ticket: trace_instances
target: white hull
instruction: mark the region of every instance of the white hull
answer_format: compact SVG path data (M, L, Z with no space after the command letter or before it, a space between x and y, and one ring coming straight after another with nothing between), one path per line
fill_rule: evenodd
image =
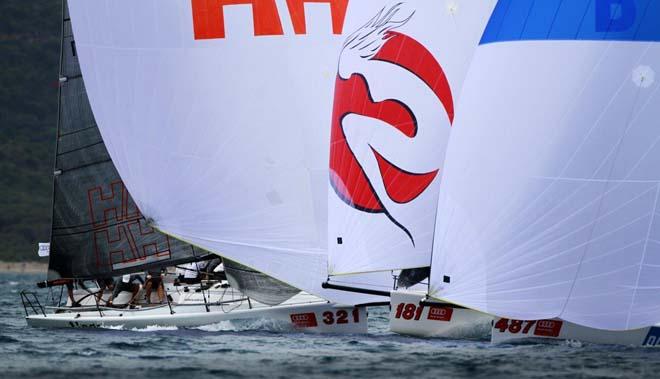
M527 340L572 340L590 343L638 346L660 346L660 325L627 331L612 331L596 329L582 326L558 319L531 321L512 320L498 317L493 324L491 339L492 343L504 343Z
M419 305L427 293L419 291L392 291L391 297L390 330L395 333L419 337L469 338L474 337L483 337L489 329L493 319L492 316L474 310L435 305Z
M277 306L271 306L248 300L237 291L230 288L214 288L203 293L196 292L197 286L188 286L188 291L184 291L185 286L174 289L168 287L168 292L174 300L171 305L165 304L147 306L143 305L132 309L97 307L93 298L89 297L80 308L52 308L53 312L27 315L26 319L29 326L49 328L86 328L119 327L126 329L140 329L152 326L194 327L214 324L225 321L254 320L268 320L300 332L354 334L367 333L367 312L365 307L342 306L331 304L315 296L303 292ZM127 293L123 293L116 299L115 304L120 304L131 296ZM208 305L208 311L204 301L204 295Z
M390 325L391 331L400 334L421 337L433 337L462 338L487 335L490 328L491 343L507 343L526 340L533 340L537 342L545 340L571 340L599 344L611 344L635 346L660 346L660 325L627 331L611 331L595 329L556 319L552 320L524 321L498 318L473 310L430 305L420 306L420 301L425 298L425 292L395 291L391 295L391 304Z

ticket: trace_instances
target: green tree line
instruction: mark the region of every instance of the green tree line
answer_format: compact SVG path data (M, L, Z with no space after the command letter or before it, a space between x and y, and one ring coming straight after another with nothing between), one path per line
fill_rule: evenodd
M0 260L11 260L16 261L37 259L36 242L48 240L50 232L53 163L57 114L57 89L61 24L61 2L57 0L1 0L0 5Z

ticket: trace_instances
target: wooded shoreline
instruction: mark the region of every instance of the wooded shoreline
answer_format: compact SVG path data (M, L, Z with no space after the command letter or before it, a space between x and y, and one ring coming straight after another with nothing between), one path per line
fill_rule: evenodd
M0 261L0 273L42 273L46 273L48 265L46 261L42 262L27 261L25 262L10 262Z

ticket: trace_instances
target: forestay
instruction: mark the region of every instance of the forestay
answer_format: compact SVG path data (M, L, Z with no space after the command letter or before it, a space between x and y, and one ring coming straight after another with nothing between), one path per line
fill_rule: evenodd
M202 0L77 0L70 3L83 72L94 113L113 161L138 205L154 226L166 233L222 255L296 287L337 302L352 303L370 301L368 297L323 290L319 287L327 277L327 192L330 128L337 57L347 34L392 1L329 1L277 0L247 1ZM392 284L388 274L375 283Z
M208 253L160 233L149 226L125 187L108 154L90 107L81 74L75 40L73 36L67 5L64 1L60 78L58 123L54 178L53 220L50 246L45 248L50 250L48 278L94 278L112 276L156 266L171 265L194 260ZM157 170L162 181L168 177L166 172Z
M430 266L438 194L446 146L454 118L455 108L470 61L495 4L495 0L481 1L410 1L368 13L348 31L342 45L336 77L330 153L329 232L330 274L334 275Z
M483 37L465 83L459 111L449 145L439 203L433 263L431 295L497 315L521 319L536 319L558 317L583 325L605 329L632 329L660 322L660 226L658 217L660 142L660 82L660 2L651 0L614 0L526 1L499 1Z

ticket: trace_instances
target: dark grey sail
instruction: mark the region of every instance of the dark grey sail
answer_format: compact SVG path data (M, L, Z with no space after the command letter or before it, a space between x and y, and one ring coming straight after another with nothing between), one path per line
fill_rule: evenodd
M398 287L408 288L420 283L424 280L428 278L430 274L430 267L424 267L420 268L408 269L402 270L398 277L397 282Z
M300 292L300 290L248 267L227 259L223 258L225 273L230 284L230 286L237 289L247 296L261 303L269 305L276 305L280 304L294 296Z
M53 215L48 279L71 278L94 278L118 275L150 268L188 262L200 258L208 253L160 233L149 226L128 192L110 158L98 129L88 100L79 65L66 0L63 1L63 19L57 140L54 179Z

